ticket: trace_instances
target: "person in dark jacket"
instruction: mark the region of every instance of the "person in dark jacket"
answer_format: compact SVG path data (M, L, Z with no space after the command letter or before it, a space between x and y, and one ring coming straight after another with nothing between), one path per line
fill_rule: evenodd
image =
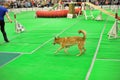
M9 42L8 37L7 39L7 35L5 31L5 24L4 17L6 14L6 16L10 23L11 22L12 24L12 21L8 13L8 10L7 9L9 5L7 4L9 3L4 3L3 6L0 6L0 29L3 35L4 40L5 42Z

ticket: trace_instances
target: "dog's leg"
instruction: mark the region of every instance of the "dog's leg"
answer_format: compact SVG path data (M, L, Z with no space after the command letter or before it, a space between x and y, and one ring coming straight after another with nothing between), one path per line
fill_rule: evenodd
M84 52L87 50L85 49L87 48L83 47Z
M80 49L80 53L76 55L78 56L82 55L82 49Z
M56 54L62 49L64 48L62 47L61 47L57 49L55 53Z
M78 56L82 55L83 51L82 51L84 48L84 53L86 50L83 46L83 48L80 48L80 54L76 55Z
M64 50L65 53L68 54L70 53L67 52L68 48L69 47L65 47Z
M79 55L78 53L77 56L83 55L82 54L82 50L83 48L81 44L78 44L78 47L80 51Z

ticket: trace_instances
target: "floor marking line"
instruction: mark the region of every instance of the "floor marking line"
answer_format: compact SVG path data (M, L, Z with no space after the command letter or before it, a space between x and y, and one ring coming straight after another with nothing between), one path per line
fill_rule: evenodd
M31 54L28 52L7 52L1 51L0 54L2 53L7 54Z
M113 61L120 62L120 59L95 59L98 60L109 61Z
M30 54L32 54L42 47L43 46L55 38L52 38L50 39L42 44L43 45L38 46L37 48L30 52ZM64 32L71 27L77 23L78 21L75 22L75 23L70 26L66 28L58 34L55 36L58 36Z
M106 21L103 28L101 33L100 36L96 50L94 54L94 56L92 60L92 62L89 69L85 78L85 80L89 80L90 75L92 71L96 58L97 55L100 47L100 42L101 44L103 34L106 27L107 22L108 18L107 16Z

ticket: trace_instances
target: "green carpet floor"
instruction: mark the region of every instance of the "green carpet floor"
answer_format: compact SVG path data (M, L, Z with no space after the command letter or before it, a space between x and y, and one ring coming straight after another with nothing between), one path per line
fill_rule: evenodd
M15 30L14 23L6 23L6 30L10 43L4 43L3 38L1 33L0 36L0 51L2 54L13 55L18 55L19 52L22 55L18 57L11 61L6 61L6 56L5 58L0 55L0 64L2 60L3 61L5 66L1 65L0 70L0 80L85 80L88 71L92 62L92 60L96 51L102 30L105 26L105 30L102 36L102 38L98 52L96 60L89 78L89 80L120 80L119 73L120 75L120 66L119 68L120 62L120 51L119 47L120 43L120 39L113 39L109 40L107 35L109 31L114 23L114 19L104 14L103 15L103 20L101 21L92 20L92 19L85 20L83 15L82 15L77 18L70 19L66 18L39 18L35 19L34 16L35 12L31 11L32 12L22 12L18 14L17 15L17 20L25 27L25 31L21 33L15 33ZM62 49L57 55L54 55L54 53L59 47L59 45L53 45L53 41L54 37L59 36L59 37L74 36L83 36L79 34L78 35L78 30L82 30L81 29L86 31L87 35L86 44L85 43L86 51L83 55L82 55L78 57L76 56L79 52L77 46L73 46L69 48L68 53L69 51L70 55L66 55ZM95 10L93 11L95 16L96 17L99 12L100 11ZM13 20L13 13L10 13L10 14Z

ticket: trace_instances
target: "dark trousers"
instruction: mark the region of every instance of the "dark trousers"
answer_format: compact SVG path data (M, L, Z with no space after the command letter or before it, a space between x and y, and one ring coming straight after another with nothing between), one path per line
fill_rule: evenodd
M5 30L5 24L4 20L0 20L0 29L3 35L4 41L8 42L8 40Z

